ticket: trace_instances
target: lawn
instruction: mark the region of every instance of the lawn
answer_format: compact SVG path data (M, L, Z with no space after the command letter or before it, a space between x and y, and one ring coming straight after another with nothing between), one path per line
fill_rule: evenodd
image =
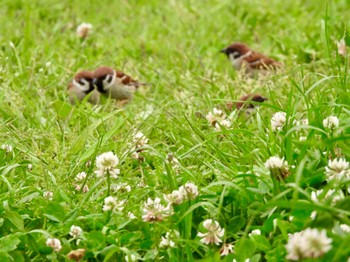
M350 122L349 47L346 54L340 53L337 44L341 40L350 47L350 2L346 0L328 1L196 0L121 0L115 1L1 0L0 5L0 191L0 261L310 261L350 261ZM94 70L103 64L120 70L148 85L139 88L133 100L124 106L104 96L100 105L92 105L85 101L72 106L68 100L67 85L79 70ZM250 79L241 71L236 71L221 50L233 42L242 42L282 63L283 69ZM229 110L226 105L249 93L260 94L269 99L249 114L237 109ZM86 38L77 36L77 26L88 22L93 26Z

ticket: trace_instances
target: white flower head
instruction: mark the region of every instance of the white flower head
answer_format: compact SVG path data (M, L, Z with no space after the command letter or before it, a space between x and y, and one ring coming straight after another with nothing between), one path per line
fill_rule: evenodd
M28 168L29 171L32 171L33 167L33 165L32 164L28 164L27 168Z
M333 129L337 128L338 126L339 128L339 119L335 116L330 116L328 117L323 120L323 124L324 128Z
M306 230L292 234L289 234L289 239L286 245L287 253L287 259L295 261L300 260L307 258L318 258L329 251L332 247L331 244L333 239L328 238L326 234L326 230L321 230L308 228Z
M123 193L127 192L131 192L131 186L129 184L125 183L121 183L112 188L113 191L116 192L123 192Z
M231 253L233 253L233 248L235 247L231 244L229 244L225 243L220 249L220 256L225 256Z
M96 158L96 165L97 169L95 172L97 176L98 177L102 177L108 173L111 177L116 178L118 178L118 174L120 174L120 170L115 168L118 165L119 161L118 157L112 152L107 152L100 155Z
M52 199L53 201L53 192L49 191L45 191L43 194L43 197L46 199L51 201Z
M145 147L148 143L148 139L142 132L138 131L133 134L133 142L136 148L137 149L143 147Z
M70 230L69 234L74 238L76 238L80 236L82 234L83 230L82 231L81 227L73 225L72 225L70 229Z
M3 144L1 148L7 153L11 153L13 151L13 147L11 145L7 144Z
M226 114L221 110L218 109L214 107L212 112L209 112L206 116L206 118L210 124L213 124L213 122L217 122L218 120L222 120L226 118Z
M55 252L59 252L62 248L60 240L56 238L48 238L46 242L46 245L52 248Z
M224 235L225 230L221 228L218 222L211 219L208 219L203 222L203 224L204 228L208 231L205 233L198 232L198 234L197 235L202 238L200 241L201 242L208 245L211 244L219 245L222 241L221 239Z
M171 205L165 206L161 204L161 199L156 197L153 201L150 197L148 199L144 205L142 218L144 222L153 222L162 221L167 217L171 215L172 213Z
M132 151L133 151L130 156L131 156L131 158L138 160L140 156L138 152L133 150L137 150L134 148L133 147Z
M77 32L78 37L82 38L86 38L91 30L93 26L91 25L93 24L87 23L84 23L80 24L77 28L76 32Z
M286 122L286 113L284 112L278 112L274 114L271 119L271 126L273 131L281 131L283 128Z
M226 119L219 121L215 123L215 126L214 126L217 131L220 131L222 126L223 127L226 129L227 129L231 128L232 124L230 120Z
M124 205L126 201L127 200L117 201L118 200L114 197L110 196L104 199L103 211L115 211L113 210L122 211L124 209Z
M85 193L86 193L90 190L89 189L88 185L84 185L82 192ZM76 185L75 188L76 191L80 191L81 189L81 185Z
M179 192L183 195L184 199L193 200L199 195L198 187L194 184L190 182L187 182L183 187L182 185L179 189Z
M159 245L160 248L166 248L170 247L171 248L175 247L175 242L173 240L174 238L178 238L180 235L178 231L174 230L166 233L165 237L162 236L161 239L161 241Z
M342 39L341 40L337 42L338 54L341 56L345 57L346 55L346 43L344 38Z
M184 199L183 193L178 190L174 190L172 193L164 196L165 199L168 203L178 205L182 203L183 203Z
M86 172L81 172L77 174L75 178L76 181L83 181L86 177L87 176Z
M340 190L331 189L327 191L327 192L324 196L324 190L322 189L320 190L319 190L311 192L311 199L315 202L320 202L327 201L331 200L331 204L335 206L336 202L342 199L344 199L344 195L342 191Z
M326 178L328 182L334 180L338 183L340 183L344 181L345 180L349 180L350 178L350 174L349 163L345 159L339 158L340 159L329 160L328 165L325 169L327 177L328 178Z
M265 163L265 168L269 169L271 174L272 175L276 177L278 179L283 179L289 176L289 167L287 161L284 160L284 158L280 158L276 156L271 156Z

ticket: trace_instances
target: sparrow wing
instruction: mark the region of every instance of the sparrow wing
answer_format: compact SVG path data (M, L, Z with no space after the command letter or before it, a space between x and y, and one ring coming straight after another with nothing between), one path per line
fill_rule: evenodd
M278 67L282 64L278 62L257 52L253 52L252 54L245 58L245 61L249 64L250 68L255 69L273 69Z
M118 71L117 69L116 74L117 78L121 79L122 83L125 85L131 85L137 87L142 86L140 85L144 85L144 84L139 82L136 80L135 80L128 75L121 71Z

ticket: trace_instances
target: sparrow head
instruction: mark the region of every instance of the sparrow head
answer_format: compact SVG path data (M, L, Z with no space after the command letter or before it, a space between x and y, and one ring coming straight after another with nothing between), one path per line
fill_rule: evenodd
M231 58L236 59L246 54L251 51L250 48L246 45L242 43L234 43L225 48L220 51L221 52L227 55L228 58Z
M266 99L268 98L262 96L258 94L247 94L249 95L242 96L236 104L236 108L239 109L243 109L254 108L255 106L252 102L257 102L261 103L269 99Z
M94 83L97 87L98 91L102 93L106 93L114 84L116 80L116 74L114 70L112 68L104 66L99 66L94 72Z
M89 71L79 71L74 77L72 81L72 84L77 88L81 90L86 93L89 93L94 90L93 79L94 81L94 73Z

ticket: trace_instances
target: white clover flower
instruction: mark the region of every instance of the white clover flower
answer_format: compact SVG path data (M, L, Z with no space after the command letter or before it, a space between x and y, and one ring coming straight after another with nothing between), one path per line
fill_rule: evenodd
M7 144L3 144L1 148L7 153L11 153L13 151L13 147L11 145Z
M184 199L183 193L178 190L174 190L172 193L164 196L165 199L168 203L178 205L182 203L183 203Z
M220 249L220 256L225 256L231 253L233 253L233 248L235 247L231 244L227 244L225 243Z
M142 218L144 222L153 222L162 221L167 217L171 215L172 213L171 205L170 204L166 207L160 203L161 199L156 197L153 201L150 197L144 205Z
M289 238L288 242L285 247L286 247L288 253L286 259L295 261L307 258L318 258L329 251L332 247L331 244L333 239L328 238L326 234L326 230L322 230L307 228L306 230L292 234L289 234Z
M276 112L272 117L270 123L271 121L271 126L273 131L281 131L283 128L286 122L286 113L284 112Z
M89 191L89 187L86 185L84 185L82 192L85 193L87 193ZM81 190L81 186L80 185L76 185L75 188L76 191L80 191Z
M115 211L113 210L122 211L124 209L124 205L126 201L127 200L123 200L118 202L116 198L111 196L108 197L104 199L103 211Z
M139 132L134 133L133 136L133 142L135 145L136 149L143 147L145 147L148 143L148 139L143 133L139 131Z
M211 244L220 245L218 244L222 242L221 238L224 236L225 229L222 229L217 221L215 221L211 219L208 219L203 222L203 224L204 228L209 232L204 233L198 232L198 234L197 235L202 238L200 241L201 242L208 245L209 244Z
M217 131L220 131L222 126L226 129L229 129L232 125L231 121L227 119L225 119L220 121L219 121L215 123L215 126L214 126Z
M323 120L323 124L324 128L333 129L337 128L339 125L339 119L335 116L330 116L328 117Z
M256 235L261 235L261 231L258 229L254 229L256 230L252 230L251 233L248 234L248 236L251 236L249 237Z
M60 240L56 238L48 238L46 242L46 245L52 248L55 252L59 252L62 248Z
M185 185L180 187L179 190L182 195L183 195L184 199L193 200L199 195L198 187L194 184L190 182L187 182Z
M223 111L216 108L213 108L213 111L208 113L206 116L206 118L211 125L215 126L215 123L220 122L225 119L226 119L226 115Z
M276 156L271 156L265 163L265 168L269 169L271 174L272 175L276 177L277 179L281 179L286 178L289 174L289 167L287 161L284 160L284 158L280 158Z
M329 182L333 180L334 180L339 183L340 183L344 180L348 180L350 179L350 175L349 162L348 162L344 159L339 159L329 160L328 164L329 165L325 168L327 177L326 180Z
M162 235L161 240L161 241L159 245L160 248L166 248L170 247L171 248L175 247L175 242L171 240L180 236L179 232L175 230L173 230L175 231L167 232L164 238Z
M341 39L340 41L337 41L338 54L341 56L345 57L346 55L346 43L344 39L345 38Z
M72 225L70 229L70 230L69 234L74 238L76 238L80 236L82 234L83 230L82 231L81 227L73 225Z
M51 201L52 199L53 201L53 192L49 191L45 191L43 194L43 197L46 199Z
M134 151L133 153L132 151L131 158L138 160L140 156L138 152L137 151ZM134 149L135 148L131 149L134 150Z
M81 172L77 174L75 178L76 181L83 181L86 177L87 176L86 172Z
M112 188L114 192L119 192L117 191L126 192L131 192L131 186L126 183L121 183L116 186Z
M77 28L76 32L77 32L78 37L82 38L86 38L88 35L93 26L91 25L93 24L87 23L84 23L80 24Z
M27 168L28 168L29 171L32 171L33 167L33 165L32 164L28 164Z
M100 155L96 158L96 165L97 169L95 172L97 176L98 177L102 177L106 174L108 173L111 177L116 178L118 178L118 174L120 174L120 170L115 168L118 165L119 161L118 157L111 152L107 152Z
M335 206L336 202L342 199L344 199L344 195L342 191L340 190L331 189L327 191L326 195L321 198L321 197L323 194L323 189L319 190L311 192L311 199L315 202L319 202L320 200L327 201L331 199L331 204Z

